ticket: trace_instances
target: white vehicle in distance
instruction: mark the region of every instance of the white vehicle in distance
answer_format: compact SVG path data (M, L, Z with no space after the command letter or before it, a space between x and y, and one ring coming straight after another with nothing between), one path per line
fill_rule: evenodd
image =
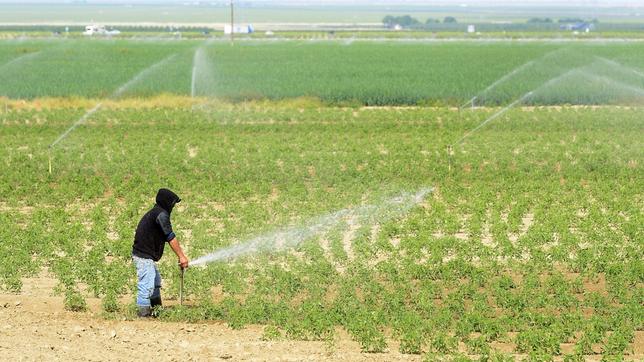
M100 35L117 35L121 33L119 30L107 30L104 26L100 25L89 25L85 27L85 31L82 33L87 36Z

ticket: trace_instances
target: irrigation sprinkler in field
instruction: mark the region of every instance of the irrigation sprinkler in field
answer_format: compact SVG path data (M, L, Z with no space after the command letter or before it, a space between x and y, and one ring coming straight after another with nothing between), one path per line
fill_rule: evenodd
M175 58L177 54L171 54L171 55L160 61L147 67L114 91L109 98L113 99L121 96L121 95L135 84L139 82L161 66ZM52 152L53 148L67 137L72 131L85 122L94 114L102 108L103 104L101 101L88 111L54 141L48 147L48 168L50 175L52 172Z
M52 151L55 146L63 140L76 128L81 124L85 122L89 117L95 113L102 107L102 103L98 103L98 104L88 111L76 122L71 126L63 133L53 142L48 146L48 159L49 163L48 165L49 173L52 174Z
M496 119L505 113L510 109L523 102L535 94L535 92L545 89L550 86L563 79L572 75L577 74L609 84L616 86L633 93L644 95L644 88L639 87L623 83L615 80L611 78L593 74L584 69L584 67L580 67L578 68L568 69L568 70L550 79L536 88L524 95L486 119L476 127L466 133L459 139L448 146L448 170L451 172L452 163L453 147L461 144L470 136L492 121ZM609 59L599 59L605 62L611 62ZM629 68L632 72L634 70Z
M530 91L510 104L500 110L489 117L476 127L465 134L458 140L450 145L449 144L450 150L453 145L459 145L468 137L483 127L487 124L505 113L510 109L529 98L529 97L533 95L533 91Z
M614 60L599 56L595 56L595 59L597 59L605 63L629 73L634 74L641 78L644 78L644 72L634 68L626 66Z
M520 65L509 72L505 74L489 85L469 100L461 105L458 109L462 109L471 104L472 111L475 107L475 102L492 90L498 86L531 66L532 66L545 59L550 57L567 48L560 48L549 52L539 57L538 59L534 59ZM480 101L479 104L483 104Z
M471 104L472 111L475 107L475 102L478 97L479 96L475 96L460 106L459 109L465 108L467 106Z

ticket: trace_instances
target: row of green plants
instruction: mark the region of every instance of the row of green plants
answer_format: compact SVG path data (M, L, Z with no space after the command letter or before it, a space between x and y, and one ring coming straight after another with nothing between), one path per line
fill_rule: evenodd
M550 360L559 355L573 362L591 354L602 354L607 361L632 358L635 334L643 327L641 170L641 109L624 107L514 109L455 148L450 160L445 147L494 113L495 109L460 112L448 109L411 108L405 109L335 108L299 105L206 103L194 108L103 108L48 154L47 145L84 113L85 109L0 109L1 133L0 159L5 170L0 188L0 236L12 242L0 243L0 284L5 291L19 292L23 278L48 273L59 280L56 292L63 296L68 310L85 310L87 297L101 297L106 315L132 317L131 304L121 300L134 295L134 271L129 259L133 230L160 185L176 189L184 201L172 216L177 233L192 258L270 231L348 207L376 203L398 193L433 186L435 190L405 216L378 225L357 225L348 253L344 243L348 226L344 225L299 245L295 251L261 255L189 269L186 276L187 307L168 307L159 314L162 320L224 320L234 329L257 323L265 326L264 339L322 340L332 344L338 327L346 330L365 352L384 352L393 348L433 360L448 356L453 360L512 360L512 355L498 352L498 344L514 346L514 352L534 360ZM178 296L178 270L171 254L160 263L165 280L164 293L168 301ZM48 157L52 158L52 174L48 173Z
M121 87L127 85L122 97L148 97L162 94L193 95L237 102L253 100L278 100L305 97L315 98L327 104L384 106L391 105L461 105L476 96L475 105L508 105L530 91L539 90L525 102L531 104L603 104L641 101L642 76L641 45L636 43L617 44L530 42L494 42L484 45L468 42L406 42L337 40L332 42L311 40L262 42L246 41L234 46L225 41L169 40L102 40L62 39L58 40L0 41L0 95L16 99L51 97L74 97L97 98L108 97ZM142 71L173 55L170 61L142 75ZM547 82L564 74L568 74L554 83ZM596 57L606 58L619 64L602 61ZM196 56L197 49L201 49L203 56Z

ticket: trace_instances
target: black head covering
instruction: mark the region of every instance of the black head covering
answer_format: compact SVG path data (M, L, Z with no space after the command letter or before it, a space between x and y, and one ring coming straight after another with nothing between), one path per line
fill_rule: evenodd
M174 205L182 200L175 193L170 190L165 188L160 188L156 196L156 204L165 210L169 213L171 213Z

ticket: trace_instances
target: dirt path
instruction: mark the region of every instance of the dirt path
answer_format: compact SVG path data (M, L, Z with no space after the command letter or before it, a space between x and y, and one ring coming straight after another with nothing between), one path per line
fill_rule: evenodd
M96 299L87 299L91 312L81 313L68 312L64 310L61 297L38 297L31 295L14 295L0 294L0 354L2 360L126 361L133 360L178 361L183 360L278 361L315 361L324 360L347 361L392 361L397 360L420 361L420 356L402 355L397 352L397 345L390 346L390 352L385 354L362 354L359 345L340 330L333 346L320 342L290 341L261 341L263 327L254 326L240 330L233 330L223 323L205 323L197 324L162 322L154 320L140 320L130 321L105 319L99 315L100 301Z

